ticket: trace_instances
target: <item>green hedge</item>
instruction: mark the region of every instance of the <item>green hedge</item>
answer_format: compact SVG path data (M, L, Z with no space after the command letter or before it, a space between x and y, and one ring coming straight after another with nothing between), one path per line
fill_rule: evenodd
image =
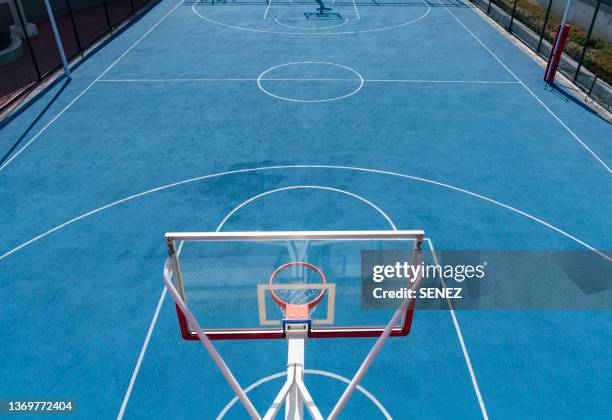
M587 50L583 62L583 66L608 83L612 85L612 44L602 39L592 37L589 41ZM541 33L545 18L546 11L536 4L532 4L527 0L518 0L516 11L515 18L538 34ZM572 25L564 50L564 52L578 62L587 37L587 32ZM551 14L544 34L544 38L552 43L558 26L561 20ZM510 14L514 5L514 0L493 0L493 3L497 5L505 11Z

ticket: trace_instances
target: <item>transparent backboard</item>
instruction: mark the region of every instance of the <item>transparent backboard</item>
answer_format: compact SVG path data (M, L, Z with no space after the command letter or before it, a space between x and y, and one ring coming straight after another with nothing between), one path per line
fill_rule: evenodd
M406 253L417 265L423 236L423 231L342 231L337 232L253 232L167 233L166 238L172 263L172 278L177 291L210 339L283 338L283 312L270 293L270 276L278 267L290 262L306 262L320 268L327 281L318 285L326 290L321 302L310 312L310 338L337 337L363 337L380 335L395 312L402 305L402 299L384 308L372 308L364 303L362 293L363 252L394 251ZM414 306L409 305L393 329L392 335L408 335ZM197 340L197 336L180 310L177 310L182 334L185 339ZM299 283L289 286L299 290L314 287Z

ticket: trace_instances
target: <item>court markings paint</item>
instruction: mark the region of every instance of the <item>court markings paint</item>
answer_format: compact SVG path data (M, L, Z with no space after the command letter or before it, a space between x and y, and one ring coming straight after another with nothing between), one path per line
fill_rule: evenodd
M387 420L392 420L392 418L380 401L366 389L359 385L355 388L367 397L379 410ZM349 379L334 373L322 370L304 369L304 373L318 375L331 378L345 383L350 385L350 381ZM273 374L263 378L255 382L243 390L247 393L256 388L272 380L284 377L288 374L285 372L278 372L280 373ZM219 420L223 418L227 413L239 400L237 396L231 400L217 416L216 419Z
M359 13L355 0L352 0L352 1L355 11L357 19L358 20L360 20L360 16Z
M269 0L266 8L265 11L263 18L265 20L267 19L267 15L270 7L273 1L274 0ZM192 5L192 8L195 7L195 3L193 7Z
M591 245L581 240L558 227L526 212L486 196L458 187L438 181L412 175L391 171L357 167L334 165L280 165L241 169L216 173L187 179L164 185L125 197L80 215L50 229L11 249L0 256L0 261L39 240L65 227L110 208L134 199L139 198L157 192L203 180L234 174L293 169L319 169L344 170L383 175L387 175L429 184L459 192L501 207L523 216L544 226L579 244L612 263L612 257L608 256Z
M364 85L364 79L360 73L349 67L335 63L320 61L305 61L301 62L293 62L281 64L268 68L259 75L257 79L257 85L260 90L266 94L277 99L299 103L317 103L334 101L344 99L354 95L362 89ZM262 81L271 80L264 77L267 73L272 72L278 69L296 65L324 65L331 66L352 72L357 77L351 80L354 82L358 82L358 86L349 92L341 96L318 99L302 99L292 98L275 94L266 89L262 84Z
M193 13L200 18L211 23L219 25L228 28L245 31L283 35L308 35L312 36L327 35L338 35L375 32L390 30L406 26L417 22L423 19L431 12L432 8L427 2L427 0L421 0L426 7L426 10L424 14L411 20L393 26L370 29L358 30L353 31L317 32L313 31L309 32L287 32L243 27L224 23L213 19L199 13L196 7L199 3L194 3L192 6ZM268 15L266 10L266 12L264 16ZM272 2L270 1L268 8Z
M395 223L381 208L363 197L345 190L315 185L290 186L264 192L245 200L229 212L222 220L216 228L216 232L220 231L227 222L237 211L260 198L279 192L297 189L317 189L331 191L350 196L369 205L386 219L392 230L397 230ZM132 390L150 341L150 337L155 327L161 305L168 290L164 287L161 294L158 306L154 315L134 370L117 419L121 420L130 397ZM464 340L460 327L450 300L447 299L452 319L470 376L484 420L489 420L484 403ZM363 387L360 391L376 404L386 418L390 418L385 408L368 392ZM277 374L263 379L245 389L245 393L258 386L276 377ZM349 380L338 375L322 371L314 371L325 376L331 376L350 384ZM221 419L237 400L236 396L220 413L216 419ZM439 264L430 238L426 238L433 255L435 264ZM183 242L181 242L178 253L182 250Z
M122 59L181 5L185 2L181 0L168 12L163 16L94 80L45 125L25 144L0 166L0 171L4 170L11 162L40 137L40 135L62 115L95 84L102 81L102 77L106 74ZM507 67L504 62L488 48L480 38L471 31L449 8L445 8L450 15L497 61L501 64L514 79L556 120L584 149L610 173L612 171L604 161L596 154L536 95L526 86L524 82L520 79ZM196 10L195 4L191 7L195 14L206 20L225 26L233 28L233 26L213 21L199 14ZM431 11L431 7L428 7L427 12L422 16L416 20L402 24L402 26L415 22L423 18ZM259 32L272 32L252 29L236 28ZM381 28L375 30L361 31L365 32L383 30L392 28ZM331 34L351 33L353 32L335 32ZM112 81L119 82L119 78ZM198 79L191 79L192 82ZM462 83L468 83L466 82L456 81ZM215 79L219 81L224 79ZM384 80L378 80L380 83ZM444 83L440 81L436 83ZM442 4L439 0L438 3Z
M451 299L447 297L446 300L449 307L449 311L451 314L452 320L463 354L469 373L472 383L484 420L488 420L489 418L480 389L478 385L475 373L467 349L456 315L455 311L452 304ZM435 265L440 265L431 238L425 238L429 245L434 261ZM441 278L441 284L446 289L446 285L442 276Z
M142 347L140 352L123 400L117 418L118 420L122 419L134 386L137 377L139 372L147 350L154 330L164 301L167 293L167 288L164 286L148 330ZM179 255L183 247L184 241L181 241L178 248L177 252Z
M219 232L231 217L242 208L260 198L279 192L300 189L317 189L335 192L349 196L367 204L380 214L381 214L390 226L392 230L398 230L391 219L382 209L363 197L348 191L338 189L330 187L314 185L301 185L299 186L291 186L267 191L252 197L244 201L230 211L221 221L218 225L215 231ZM130 397L144 357L149 345L151 335L156 325L161 306L168 290L164 286L155 312L150 325L134 369L117 418L118 420L122 419ZM184 242L181 242L178 252L180 253ZM230 408L232 404L231 402L224 410Z
M594 247L557 227L523 211L486 196L458 187L425 178L395 172L357 167L325 165L288 165L286 166L275 166L243 169L206 175L188 179L168 184L125 197L71 219L43 233L0 255L0 261L33 243L65 227L110 208L134 199L157 192L199 181L234 174L249 173L272 170L295 169L321 169L350 170L358 172L395 176L442 187L474 197L496 205L528 218L580 244L608 261L612 262L612 258L594 248ZM468 355L466 361L476 390L478 389ZM143 358L149 343L145 338L146 347L144 344L141 352ZM479 402L485 416L484 404L480 395ZM453 316L456 330L460 333L458 322ZM466 347L461 334L460 341L462 350ZM467 356L467 349L464 349L464 356ZM154 316L154 321L158 319ZM133 373L132 378L136 378Z
M294 186L289 186L267 191L252 197L244 201L229 212L220 223L215 232L219 232L230 218L243 207L258 199L278 192L302 189L310 189L330 191L349 196L365 203L378 212L387 222L390 226L392 230L397 230L396 226L389 216L379 207L362 196L352 193L348 191L326 186L314 185L298 185Z
M95 79L71 101L57 114L35 134L35 135L0 166L0 172L7 166L28 147L50 126L87 92L93 86L117 64L121 60L146 37L168 17L182 4L184 0L181 0L169 11L163 16L150 28L114 61Z
M152 319L134 369L128 385L128 387L121 405L117 418L118 420L122 419L130 397L144 357L149 345L152 334L157 322L161 308L167 293L167 288L164 286Z
M448 13L496 60L509 74L519 82L522 86L553 118L599 163L605 168L608 173L612 173L612 171L608 165L583 142L578 135L573 132L532 90L513 72L509 68L492 50L488 48L484 42L459 19L449 8L444 8ZM438 3L442 4L440 0L438 0Z
M95 83L175 83L218 82L257 82L258 80L269 81L295 81L299 82L308 81L322 81L355 82L356 79L344 78L250 78L170 78L168 79L105 79L99 80ZM520 85L520 82L516 81L472 80L442 80L410 79L369 79L363 78L363 83L391 83L442 84L495 84Z

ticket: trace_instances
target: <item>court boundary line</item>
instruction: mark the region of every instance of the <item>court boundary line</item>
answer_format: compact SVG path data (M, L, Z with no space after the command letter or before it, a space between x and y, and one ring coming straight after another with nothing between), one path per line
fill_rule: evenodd
M355 0L352 0L352 1L355 11L358 22L360 19L360 17L357 7Z
M273 1L274 0L269 0L266 8L265 11L263 18L263 20L266 20L267 18L267 16L269 9L270 8Z
M117 416L117 420L121 420L123 417L137 377L139 372L147 350L161 310L164 301L167 293L167 288L164 286L155 311L147 332L145 339L140 352L125 395L121 405L120 410Z
M95 83L177 83L236 82L257 82L258 78L170 78L166 79L101 79ZM520 85L519 81L456 80L398 79L367 79L363 78L364 83L392 83L439 84L497 84ZM261 81L305 81L354 82L359 79L341 78L262 78Z
M483 41L471 30L448 8L444 8L453 18L457 22L495 59L503 68L519 82L522 86L553 118L599 163L605 168L608 173L612 173L612 169L587 145L581 140L579 136L564 123L537 95L513 72L510 69ZM442 4L440 0L438 0L438 3ZM484 18L483 20L488 23ZM481 19L481 16L477 14Z
M164 15L140 37L114 61L95 79L90 83L56 115L48 122L27 142L18 150L7 159L0 167L0 172L5 168L17 157L35 141L58 119L92 87L134 48L147 36L156 28L180 6L184 3L184 0L180 0L174 7Z
M455 311L450 298L447 297L446 300L448 305L452 320L463 354L469 373L473 388L477 398L484 420L489 420L488 414L486 408L476 377L475 373L463 336ZM439 266L439 261L431 238L425 238L429 245L435 264ZM443 287L446 288L446 285L442 276L440 280Z

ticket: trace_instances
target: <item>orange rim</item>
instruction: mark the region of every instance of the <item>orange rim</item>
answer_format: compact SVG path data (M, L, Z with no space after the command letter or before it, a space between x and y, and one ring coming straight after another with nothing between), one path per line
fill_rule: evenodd
M313 270L318 273L321 279L323 286L318 296L309 302L305 304L310 310L317 305L323 298L325 294L326 290L326 278L322 271L317 267L309 263L303 262L289 262L277 268L272 274L269 279L270 291L273 299L277 304L283 308L285 308L290 304L282 300L275 292L273 287L273 283L276 276L282 271L290 267L295 266L301 266L306 267Z

